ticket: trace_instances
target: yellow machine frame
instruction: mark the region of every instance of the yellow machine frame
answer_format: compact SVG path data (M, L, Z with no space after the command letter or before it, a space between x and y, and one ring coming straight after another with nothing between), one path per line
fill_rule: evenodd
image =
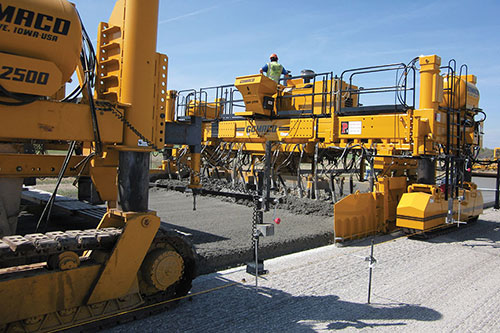
M111 251L89 250L81 256L71 251L66 251L54 257L55 269L48 271L46 263L35 264L20 270L0 270L0 329L28 331L50 331L83 323L144 304L144 295L154 292L160 293L177 283L191 267L173 246L154 244L161 221L154 211L149 211L144 205L137 211L124 211L125 200L131 201L129 207L134 207L134 200L118 196L117 186L119 181L118 170L122 173L132 172L121 164L139 156L147 162L148 153L163 147L169 137L166 133L167 72L168 62L167 56L156 52L158 1L118 0L108 22L100 24L98 35L96 85L95 96L89 96L88 91L84 91L81 103L64 103L53 99L39 100L16 106L0 105L0 141L7 142L14 146L29 142L38 142L50 145L68 141L79 141L83 147L83 155L71 157L64 176L90 175L102 199L107 200L108 210L96 230L119 230L118 238ZM0 153L0 178L53 177L60 171L64 156L12 153ZM78 72L82 88L86 86L84 69L80 65ZM180 143L197 145L196 138L188 140L175 137ZM130 195L131 188L121 188L122 194ZM92 104L95 104L96 118L92 119ZM96 140L97 124L101 142ZM148 184L137 184L147 191ZM43 66L42 62L32 61L34 65ZM147 175L147 169L138 171Z
M286 86L276 84L262 75L249 75L236 78L235 85L243 97L246 111L233 113L240 119L220 118L213 121L213 116L222 114L227 106L226 100L210 102L197 101L198 105L209 105L215 110L203 124L203 143L208 146L231 143L228 147L235 152L242 150L255 156L264 156L266 142L281 143L274 148L282 152L294 152L297 145L301 145L311 161L316 149L323 150L344 148L376 150L372 166L384 176L375 184L373 194L356 193L335 204L335 234L337 239L345 240L376 232L385 232L396 226L396 213L399 203L403 203L419 189L425 193L424 187L419 187L415 184L419 159L436 159L448 147L457 150L463 146L476 147L481 145L480 131L473 126L465 126L459 135L448 135L450 124L467 121L474 122L474 117L478 112L479 92L475 86L477 79L473 74L458 75L446 69L441 73L441 58L436 55L418 57L420 82L418 108L381 113L367 111L359 114L341 113L340 109L358 105L359 88L336 77L317 82L299 78L288 80ZM461 210L473 214L457 216L458 203L454 202L455 211L447 214L443 207L445 215L468 219L478 215L482 200L463 200L460 204ZM462 191L466 197L478 197L473 186L466 186ZM425 230L434 226L423 224L413 224L411 229ZM284 116L283 110L295 110L295 115ZM398 218L398 226L409 228ZM371 208L361 211L355 208L360 206ZM307 116L300 112L311 110ZM414 180L407 179L410 174ZM432 192L433 199L437 192Z

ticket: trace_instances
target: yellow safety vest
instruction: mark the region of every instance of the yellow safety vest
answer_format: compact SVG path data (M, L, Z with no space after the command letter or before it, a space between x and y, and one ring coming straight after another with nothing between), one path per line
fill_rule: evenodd
M283 66L277 62L271 62L267 64L268 68L267 73L267 77L271 78L273 80L278 83L281 76L283 70Z

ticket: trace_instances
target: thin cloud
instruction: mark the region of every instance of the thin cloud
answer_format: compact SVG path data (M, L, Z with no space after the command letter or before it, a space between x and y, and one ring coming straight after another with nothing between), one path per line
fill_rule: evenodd
M207 12L220 7L223 5L227 4L231 4L243 1L244 0L235 0L237 1L232 1L208 7L201 9L188 13L174 17L159 21L158 25L159 24L162 24L171 22L175 21L194 16Z
M200 14L214 9L218 7L220 7L220 5L216 5L216 6L209 7L195 11L175 17L160 21L159 24L163 24L166 23L183 19L188 17L195 16Z

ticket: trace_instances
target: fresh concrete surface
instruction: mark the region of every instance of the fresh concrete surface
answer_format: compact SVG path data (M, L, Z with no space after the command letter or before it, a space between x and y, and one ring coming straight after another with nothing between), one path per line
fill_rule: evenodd
M253 209L244 205L235 204L228 199L206 196L197 196L197 210L193 212L193 198L191 194L181 193L153 187L150 191L150 209L156 210L161 219L173 228L192 234L192 239L200 256L200 274L210 273L219 270L240 265L247 262L253 258L251 235ZM275 225L275 236L261 238L260 249L260 257L267 259L333 243L333 216L309 215L298 214L278 206L278 210L265 213L264 222L272 222L275 217L280 217L282 221L280 225ZM494 188L495 180L491 178L473 178L480 188ZM494 192L483 192L484 203L494 201ZM297 200L297 205L303 205L308 203ZM361 189L366 183L357 184L357 188ZM324 205L334 205L323 201ZM300 207L294 211L301 211Z
M369 240L346 247L327 246L269 260L265 264L270 273L258 281L261 287L257 293L254 287L254 277L245 273L242 267L201 276L194 281L191 301L184 300L173 310L151 317L114 328L112 332L317 332L341 329L348 331L360 330L427 332L494 332L500 329L500 213L489 209L481 217L477 223L425 241L392 236L375 237L376 243L374 255L378 261L373 274L372 304L366 304L367 296L368 268L363 258L369 254ZM201 292L220 286L229 287L196 295ZM220 218L228 221L232 218L229 214ZM201 200L199 214L203 213Z
M150 209L156 210L158 215L170 226L175 229L192 234L192 240L200 257L200 273L212 272L244 263L252 259L253 255L251 235L253 208L208 196L197 196L197 210L193 211L193 195L153 188L150 192ZM275 217L280 217L282 221L279 225L275 225L275 236L269 237L262 237L260 245L262 258L268 258L325 245L333 242L333 216L326 216L298 215L282 209L276 209L264 214L264 222L272 222Z

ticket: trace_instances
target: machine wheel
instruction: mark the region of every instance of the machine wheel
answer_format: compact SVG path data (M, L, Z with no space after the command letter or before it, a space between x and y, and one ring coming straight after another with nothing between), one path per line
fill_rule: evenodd
M71 251L65 251L65 252L55 255L50 256L47 262L49 269L58 269L62 271L76 268L80 266L80 261L79 257L75 252Z
M179 232L167 228L162 224L139 271L140 290L147 302L152 303L174 298L181 297L187 294L191 288L192 281L196 276L197 255L191 241Z
M158 291L164 291L169 287L181 279L184 269L184 262L180 254L174 251L166 249L157 249L147 254L147 255L142 265L141 270L144 280L149 286L153 287Z

